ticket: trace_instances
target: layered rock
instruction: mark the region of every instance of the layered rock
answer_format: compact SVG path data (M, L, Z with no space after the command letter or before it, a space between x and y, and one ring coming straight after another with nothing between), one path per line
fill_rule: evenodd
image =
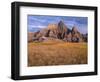
M42 29L39 31L35 32L32 36L32 40L35 41L47 41L49 37L50 38L62 40L68 42L81 42L82 41L87 42L87 36L86 35L82 35L77 29L76 26L73 26L72 30L67 27L64 23L65 22L61 21L57 24L49 24L46 28Z
M49 24L47 28L48 30L48 37L57 38L57 24Z
M80 32L79 32L75 26L72 28L71 34L72 32L72 42L81 42L82 41L82 37Z
M29 32L28 35L28 42L29 42L33 41L34 33L33 32Z
M57 34L58 39L64 39L64 37L67 32L67 26L62 22L64 21L61 21L58 23Z

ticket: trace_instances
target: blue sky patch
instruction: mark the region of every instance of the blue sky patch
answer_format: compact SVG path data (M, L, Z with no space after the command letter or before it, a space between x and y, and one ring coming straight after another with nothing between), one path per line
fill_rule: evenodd
M29 32L33 32L42 29L40 28L45 28L49 25L47 24L56 24L60 21L62 20L66 25L68 28L72 29L73 26L76 26L79 31L84 34L87 33L88 23L88 18L86 17L81 17L67 16L54 16L40 15L28 15L27 18L28 16L27 20L28 18L28 30Z

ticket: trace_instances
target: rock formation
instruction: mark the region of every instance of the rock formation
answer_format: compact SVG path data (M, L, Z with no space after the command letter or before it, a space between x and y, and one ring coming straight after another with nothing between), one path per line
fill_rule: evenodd
M76 27L77 26L73 26L72 30L67 27L64 23L65 22L62 21L58 22L58 24L50 24L45 28L41 29L41 30L36 32L31 35L31 39L28 41L38 41L43 42L41 41L46 41L50 38L62 40L66 42L83 42L81 41L86 42L87 42L87 34L85 35L80 33Z

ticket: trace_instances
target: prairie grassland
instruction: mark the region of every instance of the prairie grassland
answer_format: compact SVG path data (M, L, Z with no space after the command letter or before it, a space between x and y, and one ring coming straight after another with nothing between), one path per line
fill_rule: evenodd
M52 41L49 41L45 42L32 42L28 43L28 66L41 66L56 65L69 65L74 64L72 65L77 64L87 64L87 56L88 58L87 49L87 43L72 43L62 42Z

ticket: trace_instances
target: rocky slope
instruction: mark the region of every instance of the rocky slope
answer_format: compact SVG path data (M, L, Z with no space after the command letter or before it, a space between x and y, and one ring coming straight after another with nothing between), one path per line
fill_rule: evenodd
M76 27L74 25L72 29L70 29L65 25L63 21L59 21L58 24L49 24L46 28L42 29L39 31L32 33L31 34L33 35L28 34L28 39L29 37L28 41L40 41L40 42L49 40L50 39L57 39L67 42L87 42L87 34L85 35L80 33Z

